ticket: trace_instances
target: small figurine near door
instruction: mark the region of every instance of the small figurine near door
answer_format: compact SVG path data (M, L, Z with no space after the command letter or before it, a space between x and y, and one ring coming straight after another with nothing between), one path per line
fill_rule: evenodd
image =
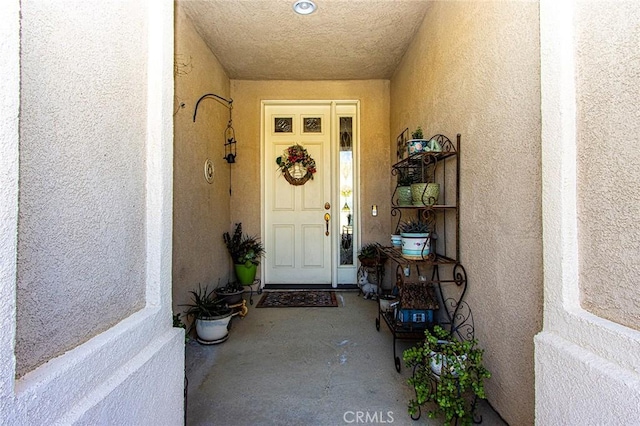
M378 244L374 243L370 243L362 246L358 254L360 265L357 276L358 280L358 285L365 299L370 299L377 300L379 294L379 290L384 274L384 264L387 259L387 255L378 250Z
M360 289L360 291L364 294L363 299L370 299L377 300L378 294L378 286L369 282L368 277L368 271L364 268L361 267L358 272L358 286Z

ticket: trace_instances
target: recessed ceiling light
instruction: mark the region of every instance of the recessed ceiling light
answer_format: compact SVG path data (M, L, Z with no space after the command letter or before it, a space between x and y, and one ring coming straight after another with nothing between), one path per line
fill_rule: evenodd
M308 15L314 13L317 8L316 4L310 0L298 0L293 5L293 10L297 13L301 15Z

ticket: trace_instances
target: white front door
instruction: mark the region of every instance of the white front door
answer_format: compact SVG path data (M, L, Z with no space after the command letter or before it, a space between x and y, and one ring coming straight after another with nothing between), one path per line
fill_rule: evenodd
M330 102L329 103L263 104L264 177L264 223L266 256L263 264L264 284L330 284L332 280L332 263L333 217L325 222L325 214L333 216L332 199L331 159L332 111ZM290 147L296 145L302 146L315 161L317 170L305 184L295 185L286 180L276 161Z

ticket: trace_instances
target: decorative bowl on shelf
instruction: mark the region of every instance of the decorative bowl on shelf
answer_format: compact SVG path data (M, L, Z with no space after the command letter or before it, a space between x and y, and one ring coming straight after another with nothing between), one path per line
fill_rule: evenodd
M410 156L411 155L422 152L426 151L427 145L429 141L424 139L412 139L407 141L408 152Z
M416 183L412 184L411 188L412 196L412 206L431 206L437 204L440 192L440 184L431 182L432 183Z

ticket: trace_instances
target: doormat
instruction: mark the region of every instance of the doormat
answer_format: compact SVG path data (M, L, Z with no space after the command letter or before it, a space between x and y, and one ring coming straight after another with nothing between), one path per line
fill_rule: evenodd
M334 291L285 291L283 292L268 292L263 295L256 307L260 308L275 307L337 307L336 295Z

